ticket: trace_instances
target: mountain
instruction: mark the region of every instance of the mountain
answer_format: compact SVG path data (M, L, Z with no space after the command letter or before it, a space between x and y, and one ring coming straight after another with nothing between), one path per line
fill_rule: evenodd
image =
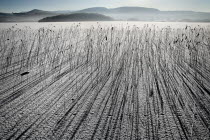
M6 13L0 12L0 22L36 22L42 19L47 17L51 17L61 15L62 19L63 14L70 15L68 14L89 13L96 13L111 17L117 20L124 21L154 21L177 22L209 22L210 20L210 13L206 12L185 11L161 11L157 9L153 8L139 7L121 7L115 8L95 7L91 7L93 8L89 8L76 11L65 10L61 11L47 11L36 9L30 11L17 13ZM78 20L82 20L85 17L80 18L79 16ZM76 20L76 17L73 19ZM81 16L83 15L78 15Z
M104 7L92 7L94 8L89 8L77 11L75 12L79 13L77 12L88 13L105 13L109 14L114 13L148 13L159 12L159 10L157 9L152 8L138 7L123 7L113 8L109 9Z
M26 12L14 13L9 14L11 13L0 13L0 22L36 22L41 19L47 17L52 16L59 15L58 13L49 11L45 11L36 9Z
M58 14L68 14L73 12L75 11L69 10L60 10L56 11L51 11Z
M46 11L35 9L32 10L27 12L15 13L12 14L16 15L26 16L39 15L54 15L55 13L47 11Z
M7 13L0 12L0 16L11 16L13 14Z
M81 21L113 21L113 19L112 18L101 14L91 13L72 13L74 14L61 15L49 17L44 18L38 21L41 22L66 22Z
M157 9L152 8L138 7L118 7L120 8L116 8L110 9L111 12L120 13L150 13L159 12L159 10Z
M75 12L80 13L108 13L109 11L110 10L104 7L92 7L94 8L89 8L77 11Z
M77 11L74 13L97 13L106 15L118 20L125 20L136 19L136 21L142 20L137 17L146 17L145 15L151 14L155 14L159 12L159 10L157 9L152 8L138 7L124 7L112 8L108 8L110 9L103 7L92 7L94 8L89 8Z
M77 11L75 12L77 13L81 13L79 12L86 13L96 13L103 14L107 16L109 16L117 20L124 21L158 21L183 22L190 22L188 21L195 22L208 22L210 19L210 13L201 12L187 11L161 11L157 9L153 8L139 7L126 7L110 8L110 9L103 7L92 7L94 8L89 8Z

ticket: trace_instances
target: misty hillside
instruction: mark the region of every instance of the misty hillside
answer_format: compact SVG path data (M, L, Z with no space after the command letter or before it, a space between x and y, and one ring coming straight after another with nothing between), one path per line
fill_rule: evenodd
M84 9L76 12L94 13L98 13L106 15L114 18L118 20L138 21L174 21L185 22L183 21L192 22L210 22L210 13L203 12L185 11L161 11L157 9L153 8L139 7L121 7L108 9L104 7L94 7L92 8Z
M104 7L92 7L94 8L89 8L77 11L75 12L80 13L109 13L110 12L109 9L108 9Z
M13 14L7 13L0 12L0 16L11 16Z
M61 15L66 14L87 13L95 13L104 15L120 21L154 21L175 22L210 22L210 13L204 12L184 11L161 11L157 9L153 8L139 7L121 7L115 8L95 7L91 7L93 8L82 9L84 10L73 11L69 10L53 11L47 11L35 9L27 12L13 13L8 13L0 12L0 22L36 22L44 18L49 17ZM80 17L79 16L77 20L81 22ZM75 16L74 20L76 20L77 19Z
M62 14L69 14L75 11L69 10L59 10L57 11L52 11L53 13Z
M76 12L83 12L98 13L108 13L106 14L111 13L109 14L114 13L146 13L159 12L159 10L157 9L152 8L138 7L124 7L114 8L108 9L104 7L92 7L94 8L89 8L78 11Z
M0 22L36 22L41 19L46 17L58 15L58 13L54 12L46 11L36 9L29 11L25 12L15 13L0 13Z
M55 13L47 11L39 10L37 9L32 10L27 12L15 13L12 14L17 15L27 16L36 15L54 15Z
M118 7L120 8L116 8L110 9L111 12L120 13L148 13L159 12L159 10L157 9L152 8L138 7Z
M73 14L61 15L49 17L44 18L38 21L41 22L64 22L79 21L113 21L113 19L112 18L101 14L91 13L75 13Z

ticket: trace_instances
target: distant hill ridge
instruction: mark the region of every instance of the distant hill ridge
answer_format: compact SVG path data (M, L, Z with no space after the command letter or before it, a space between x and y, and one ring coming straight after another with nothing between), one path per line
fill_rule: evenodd
M49 17L44 18L38 21L41 22L65 22L69 21L67 22L72 21L113 21L113 19L112 18L101 14L93 13L72 13L74 14L61 15Z
M27 12L13 13L15 15L26 15L24 16L31 15L52 15L56 13L53 12L40 10L38 9L34 9L32 10Z
M24 15L31 14L44 14L67 13L77 13L82 12L80 13L89 12L111 12L109 13L114 12L129 12L127 13L134 12L171 12L175 13L174 12L178 13L182 12L187 13L206 13L210 14L210 12L203 12L187 11L160 11L160 10L155 8L139 7L132 7L126 6L128 7L124 6L126 7L109 8L103 7L96 7L88 8L80 10L75 11L67 10L52 11L48 11L36 9L31 10L31 11L15 13L10 13L0 12L0 16L4 14L4 15L13 14L26 14Z
M210 13L206 12L185 11L161 11L157 9L153 8L139 7L130 7L129 6L125 7L110 8L102 7L96 7L88 8L76 11L65 10L57 11L47 11L36 9L31 10L31 11L15 13L8 13L0 12L0 22L17 22L15 21L21 22L34 21L36 22L44 18L48 17L57 16L62 14L89 13L93 13L102 14L106 16L112 17L113 19L120 20L125 20L125 21L129 20L134 21L134 20L139 21L176 21L185 22L183 21L192 22L209 22L210 20Z
M118 13L125 13L140 12L159 12L159 10L157 9L152 8L138 7L126 7L110 8L110 9L103 7L92 7L94 8L89 8L77 11L75 12L101 12L106 13L104 12L109 13L113 13L111 12Z
M76 10L77 14L79 12L94 12L99 13L104 12L102 13L106 12L109 12L109 9L104 7L92 7L94 8L89 8L77 11Z

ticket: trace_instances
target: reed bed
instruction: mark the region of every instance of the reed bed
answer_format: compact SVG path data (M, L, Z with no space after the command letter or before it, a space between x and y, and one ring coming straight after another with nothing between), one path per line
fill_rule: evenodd
M90 28L83 29L79 23L67 28L46 27L35 30L28 27L22 28L14 27L0 30L0 139L32 139L36 138L41 139L210 139L210 44L210 28L201 26L193 27L187 26L183 28L159 27L155 25L146 25L139 27L135 25L123 27L107 26L102 26L99 24Z

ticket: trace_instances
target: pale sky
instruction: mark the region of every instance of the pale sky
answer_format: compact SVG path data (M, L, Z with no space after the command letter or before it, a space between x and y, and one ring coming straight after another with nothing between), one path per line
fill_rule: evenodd
M103 7L112 8L124 6L135 6L144 7L157 8L157 9L165 11L165 10L169 11L178 10L193 11L197 11L210 12L210 0L0 0L0 12L15 12L26 11L34 9L49 10L49 11L58 10L78 10L86 8L95 7Z

